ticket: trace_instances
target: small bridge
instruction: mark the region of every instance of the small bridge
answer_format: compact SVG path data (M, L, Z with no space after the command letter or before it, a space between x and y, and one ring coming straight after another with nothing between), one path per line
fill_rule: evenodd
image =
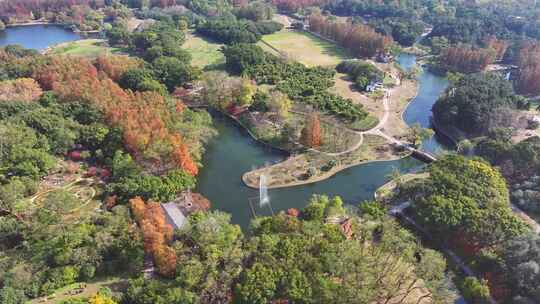
M395 146L403 148L411 152L413 157L426 163L431 163L437 161L437 158L433 155L426 151L421 150L413 147L407 143L406 142L402 142L394 139L393 143Z
M435 162L437 159L436 157L429 153L428 152L417 149L411 148L412 156L424 162L429 163Z

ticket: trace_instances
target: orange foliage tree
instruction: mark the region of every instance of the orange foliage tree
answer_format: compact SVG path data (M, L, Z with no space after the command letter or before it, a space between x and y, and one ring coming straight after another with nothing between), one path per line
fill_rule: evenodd
M120 78L123 73L130 69L135 68L141 68L143 64L142 60L135 58L127 56L121 55L102 55L95 59L95 65L98 71L102 71L110 78L117 82Z
M519 92L525 94L533 94L535 95L540 94L540 42L525 42L521 47L518 59L519 70L518 89Z
M309 20L310 30L334 41L353 52L357 57L372 57L380 53L385 53L393 43L392 38L378 33L372 28L368 26L360 24L354 24L347 22L332 21L319 14L311 14Z
M309 116L305 126L302 130L300 140L301 143L306 146L311 148L318 147L322 144L322 132L320 123L319 114L314 113Z
M37 100L42 94L42 90L38 83L34 79L28 78L18 78L20 79L10 80L0 82L0 102L11 101L15 101L32 102Z
M176 263L177 259L175 251L167 244L172 240L173 234L173 228L166 221L164 212L159 203L151 202L145 203L140 197L136 197L130 200L130 206L133 214L141 229L143 235L145 252L153 258L159 273L164 276L173 277L176 271Z
M482 71L490 64L494 62L496 51L492 49L483 49L479 48L475 49L467 46L457 46L453 47L450 47L442 51L439 57L439 60L443 66L451 70L466 73L472 73Z
M43 65L35 71L34 76L44 89L54 91L62 102L78 101L83 100L95 105L105 113L109 124L120 128L123 132L124 143L129 152L141 163L155 173L160 174L172 169L180 168L193 175L198 174L198 168L180 134L173 131L169 127L174 109L169 109L164 97L155 92L137 92L125 91L108 76L116 75L130 64L122 64L116 65L113 60L103 58L96 63L97 67L87 60L78 58L64 58L52 57L47 64ZM176 109L183 107L177 104Z
M495 54L495 60L502 60L508 48L509 44L507 41L498 39L494 36L491 36L487 38L486 43L486 48L494 50Z

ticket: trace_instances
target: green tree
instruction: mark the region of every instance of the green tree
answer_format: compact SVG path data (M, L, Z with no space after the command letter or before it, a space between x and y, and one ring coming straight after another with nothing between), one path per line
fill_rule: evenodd
M239 105L242 106L247 106L251 105L253 97L256 92L257 88L255 84L250 80L247 78L242 78L242 81L241 81L237 99Z
M167 57L163 56L154 60L152 64L153 70L157 78L163 83L164 83L168 90L172 91L174 88L199 77L200 71L197 69L185 63L174 57Z
M497 170L485 162L475 159L468 159L458 155L449 155L440 159L429 167L429 178L423 183L418 185L417 194L414 200L413 207L422 223L432 231L439 232L446 234L452 232L465 230L474 240L486 246L500 243L512 236L518 235L527 229L525 225L521 220L514 216L510 208L508 191L505 181Z
M248 44L242 43L240 44L235 44L231 46L227 46L222 49L226 59L226 65L229 70L234 73L240 74L247 70L251 67L261 64L265 62L266 55L264 51L258 46L254 44Z
M243 274L242 283L237 285L236 290L237 294L240 296L242 303L253 303L260 304L267 303L274 297L278 287L279 274L272 268L256 262L250 269Z
M504 80L498 76L493 74L475 74L462 77L454 84L447 89L444 95L439 98L433 107L433 113L437 123L454 126L465 132L475 135L483 135L495 128L506 127L512 126L515 122L510 115L512 110L517 108L517 102L520 98L515 93L510 82Z
M284 94L278 91L272 91L270 94L269 100L268 104L271 111L276 113L280 119L284 119L288 117L289 113L290 108L291 109L292 105L292 101Z
M121 76L119 80L119 84L122 88L127 89L134 91L156 91L164 95L166 91L165 87L158 82L154 79L151 71L145 69L135 68L125 71Z
M15 289L7 286L0 289L0 303L7 304L21 304L25 303L28 299L25 295L23 290Z
M410 127L409 140L412 142L413 146L417 147L420 146L423 141L428 139L432 137L434 135L434 131L431 129L427 128L423 128L419 123L415 123Z
M513 296L527 298L534 302L540 301L540 286L538 283L540 280L540 251L540 236L530 233L511 239L505 246L503 256L506 271L511 277L512 292Z
M359 204L359 206L360 210L364 216L370 217L379 220L383 219L386 215L387 213L387 209L381 202L377 201L364 201Z
M486 280L479 281L476 277L466 277L462 284L462 292L465 299L469 302L476 304L480 304L489 303L488 301L490 296L490 291Z

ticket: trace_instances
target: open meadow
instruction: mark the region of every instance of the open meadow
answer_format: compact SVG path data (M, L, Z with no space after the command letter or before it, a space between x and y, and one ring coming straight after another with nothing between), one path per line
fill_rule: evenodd
M276 55L283 55L290 59L298 61L308 66L331 66L336 65L343 60L352 58L348 51L336 45L307 32L290 30L283 30L272 34L263 36L262 40L258 44L264 49Z
M106 54L117 54L121 53L121 49L107 46L105 40L101 39L84 39L71 42L64 43L54 46L48 53L56 55L65 55L94 58Z
M191 33L186 34L186 41L183 45L183 48L187 50L191 54L192 58L192 63L196 66L202 68L209 66L223 64L225 61L224 54L220 52L220 48L224 45L217 43L213 42L206 38Z

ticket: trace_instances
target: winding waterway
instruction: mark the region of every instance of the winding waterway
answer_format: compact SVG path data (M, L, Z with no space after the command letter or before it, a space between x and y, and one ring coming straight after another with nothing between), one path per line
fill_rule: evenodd
M313 194L339 195L346 203L356 204L364 200L372 198L375 190L387 181L390 174L395 167L402 172L409 172L423 166L421 162L410 157L399 160L367 163L341 171L329 179L312 184L269 190L270 206L258 207L258 191L247 187L241 181L242 174L257 167L283 160L287 155L268 148L255 141L242 129L223 116L215 115L215 125L220 133L209 144L203 160L204 166L198 178L198 191L210 199L213 207L231 214L233 223L238 224L244 228L248 226L254 212L258 215L266 215L290 208L303 208ZM42 50L54 44L80 39L79 35L56 25L29 25L31 26L10 27L0 34L0 46L11 44L19 44L27 48ZM419 88L417 97L410 103L403 116L408 125L417 122L425 127L429 126L432 106L447 85L446 79L424 70L418 78ZM436 153L445 147L445 143L439 137L435 136L423 144L426 150ZM399 64L407 70L416 64L416 56L403 54L398 57ZM253 201L254 210L250 207L249 200Z
M267 148L250 138L247 133L224 117L216 116L214 122L220 134L208 145L204 160L204 166L198 178L198 191L210 199L214 208L231 213L233 222L239 224L244 228L248 225L253 213L250 206L249 201L253 201L254 210L257 215L266 215L290 208L303 208L313 194L339 195L345 202L355 204L367 199L371 199L375 190L388 180L388 176L395 167L402 172L408 172L423 166L421 162L409 157L399 160L368 163L347 169L326 180L311 184L285 188L269 190L271 205L260 208L258 204L258 191L244 186L241 180L242 174L254 168L280 161L287 156ZM436 75L424 69L419 78L419 89L417 97L412 101L404 114L405 121L409 124L418 122L425 127L429 126L432 106L447 85L445 78ZM424 148L429 151L437 153L446 146L440 137L435 136L425 143ZM404 54L398 57L398 61L404 69L410 69L416 62L416 58L412 55Z
M6 28L4 31L0 31L0 47L7 45L16 44L24 46L25 48L34 49L41 51L48 47L60 43L82 39L80 35L58 25L47 25L39 24L37 25L30 25L10 27Z
M363 200L371 199L375 190L388 180L388 176L395 167L403 172L409 172L425 165L418 160L408 157L400 160L375 162L364 164L341 171L329 179L315 183L287 188L269 190L271 204L262 208L258 206L258 191L247 187L241 181L242 174L251 169L283 160L287 155L268 148L255 141L242 129L223 116L216 115L214 121L219 133L208 145L204 158L204 166L198 178L198 191L210 199L213 208L232 214L232 222L238 224L244 228L248 226L254 212L258 215L266 215L290 208L303 208L313 194L339 195L346 203L355 204ZM55 25L33 25L29 26L11 27L0 33L0 47L10 44L18 44L28 48L42 50L54 44L81 39L80 35ZM408 125L419 122L423 127L430 127L431 107L448 84L446 79L424 69L418 78L419 88L417 97L410 103L403 116ZM434 153L444 150L448 143L437 135L424 143L424 149ZM398 57L399 64L407 70L416 64L416 56L404 54ZM457 299L456 304L465 304L464 299ZM250 208L249 200L254 202L254 210Z

